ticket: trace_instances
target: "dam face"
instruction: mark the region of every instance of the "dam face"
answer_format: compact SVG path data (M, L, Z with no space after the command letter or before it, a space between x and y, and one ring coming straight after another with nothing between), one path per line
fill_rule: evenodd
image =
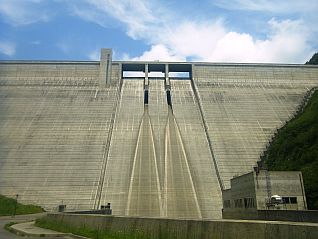
M110 202L115 215L179 218L221 218L222 201L221 190L228 188L231 177L251 171L259 159L261 153L277 129L294 116L306 93L311 89L318 86L318 67L298 65L245 64L181 63L147 62L117 62L111 60L111 51L102 48L101 60L97 62L68 62L0 61L0 194L13 197L18 194L19 202L42 205L47 211L56 211L59 204L65 204L67 210L84 210L97 209ZM161 76L153 76L154 71Z

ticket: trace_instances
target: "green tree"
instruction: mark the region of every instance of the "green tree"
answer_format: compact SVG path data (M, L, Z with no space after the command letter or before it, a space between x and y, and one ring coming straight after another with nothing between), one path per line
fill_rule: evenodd
M294 170L301 171L303 175L304 184L307 201L308 209L318 209L318 131L318 91L315 91L305 107L304 111L288 122L280 129L265 152L262 159L268 167L269 170L285 171Z
M306 62L306 64L313 65L318 65L318 52L314 54L310 60Z

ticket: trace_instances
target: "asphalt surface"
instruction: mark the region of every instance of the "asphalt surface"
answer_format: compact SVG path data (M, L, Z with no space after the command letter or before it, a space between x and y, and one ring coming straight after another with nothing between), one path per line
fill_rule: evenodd
M18 215L14 217L10 216L4 216L0 217L0 239L20 239L24 238L33 239L37 239L40 237L24 237L16 235L4 229L4 227L7 223L12 222L16 222L20 223L30 221L36 220L35 219L46 215L46 213L39 213L41 214L22 215ZM69 239L69 237L44 237L47 239Z

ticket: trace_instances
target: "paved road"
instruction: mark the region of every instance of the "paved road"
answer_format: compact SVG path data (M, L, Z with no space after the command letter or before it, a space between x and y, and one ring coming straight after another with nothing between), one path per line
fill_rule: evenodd
M42 214L23 215L19 215L14 217L8 216L6 216L0 217L0 239L19 239L26 238L24 237L18 236L4 229L4 225L10 222L23 222L35 220L37 218L45 215L45 213L40 213ZM47 239L67 239L70 237L44 237ZM29 239L37 239L40 237L27 237Z

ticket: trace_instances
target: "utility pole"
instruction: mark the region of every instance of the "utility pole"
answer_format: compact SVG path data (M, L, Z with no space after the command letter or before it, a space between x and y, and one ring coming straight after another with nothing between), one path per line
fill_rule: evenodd
M15 200L14 210L13 217L15 217L17 208L18 200L18 196L20 195L16 194L15 197L16 197Z

